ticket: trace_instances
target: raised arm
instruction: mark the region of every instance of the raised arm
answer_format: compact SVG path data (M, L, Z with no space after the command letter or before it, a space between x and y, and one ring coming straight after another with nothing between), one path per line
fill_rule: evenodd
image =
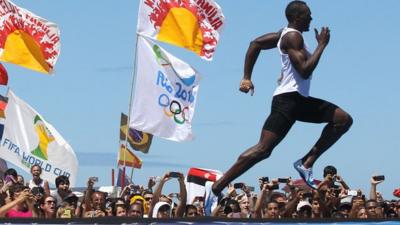
M325 48L328 44L330 39L330 31L328 27L323 27L320 33L315 29L315 35L318 43L317 47L313 53L309 57L305 48L304 43L303 37L299 33L295 32L290 32L285 35L282 39L281 46L282 50L288 54L291 62L295 68L300 74L304 79L308 79L312 74L316 67Z
M260 51L263 50L271 49L276 47L280 37L281 31L280 29L280 31L266 34L257 38L251 42L248 49L245 57L244 70L244 75L240 85L240 91L246 93L250 90L254 89L254 87L251 81L252 72L255 64L259 55Z
M175 217L178 218L182 218L184 214L186 206L187 197L187 193L186 188L184 181L184 175L181 173L179 173L178 182L179 182L180 192L179 197L180 195L179 203L175 212Z

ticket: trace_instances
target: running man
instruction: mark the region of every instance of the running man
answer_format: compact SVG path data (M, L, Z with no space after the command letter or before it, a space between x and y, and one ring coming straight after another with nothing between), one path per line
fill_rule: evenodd
M252 70L261 50L271 49L277 47L280 53L282 66L279 84L274 93L271 108L271 112L264 124L259 142L241 154L238 159L228 171L216 182L206 184L206 196L205 209L207 214L211 213L211 208L217 204L218 197L226 186L258 162L269 157L274 149L286 135L294 123L298 121L313 123L327 123L323 130L321 135L315 144L305 156L294 163L294 167L307 184L312 188L316 188L312 172L312 167L316 160L344 134L352 126L352 119L350 115L337 106L329 102L309 96L309 91L312 74L316 67L323 52L330 40L330 31L328 27L322 27L320 34L315 28L315 35L318 45L313 53L309 52L303 38L302 33L308 31L312 19L309 7L302 1L292 1L287 6L285 12L288 23L286 27L277 32L265 34L251 42L246 55L244 69L244 76L240 84L240 91L246 93L254 91L254 86L251 80Z

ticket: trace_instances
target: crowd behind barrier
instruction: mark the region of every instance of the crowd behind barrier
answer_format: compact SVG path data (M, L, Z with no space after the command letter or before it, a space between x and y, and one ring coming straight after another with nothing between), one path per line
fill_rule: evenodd
M229 218L251 219L255 220L264 218L278 220L292 219L309 220L339 219L343 220L364 219L378 219L397 220L400 216L400 189L395 190L393 194L395 199L383 199L382 195L377 191L377 186L385 180L383 176L371 176L371 187L368 193L358 189L351 189L333 166L327 166L324 170L323 179L318 184L318 189L313 189L298 180L287 178L271 179L267 177L258 178L259 187L253 188L244 183L229 184L226 192L212 209L211 215L205 215L204 204L204 196L196 196L189 200L184 175L179 172L167 172L161 177L150 177L146 186L130 184L123 188L117 196L110 195L94 188L96 177L89 177L87 185L81 196L70 189L68 176L60 176L55 179L56 190L51 191L48 182L40 177L42 171L40 166L34 165L31 169L32 178L26 184L23 177L18 175L15 169L8 169L0 180L0 218L44 218L48 219L63 218L78 218L113 217L162 219L181 218L193 219L216 218L214 219ZM163 193L163 187L166 182L178 182L179 188L176 193Z

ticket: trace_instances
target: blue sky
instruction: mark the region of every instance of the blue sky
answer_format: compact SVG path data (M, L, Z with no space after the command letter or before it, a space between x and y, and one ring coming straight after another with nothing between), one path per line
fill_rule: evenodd
M31 1L13 0L16 4L29 10L40 16L58 24L61 31L61 54L55 68L55 76L48 76L5 63L10 78L9 85L14 92L33 107L62 134L74 149L80 162L78 186L84 186L88 176L99 176L99 185L111 185L110 170L116 167L120 113L128 111L133 71L133 63L136 39L135 33L139 1L124 0L114 1L59 1L43 0ZM331 39L313 76L310 95L328 100L340 106L353 116L354 125L346 135L317 161L314 170L316 178L322 178L322 169L327 165L334 165L352 189L361 188L365 193L369 193L371 175L385 174L387 180L378 186L378 190L383 192L385 198L392 198L391 192L399 185L398 165L399 148L398 93L399 73L397 67L399 50L397 24L399 20L400 2L395 0L375 1L371 0L306 1L311 8L313 20L310 27L330 26ZM263 52L260 56L253 72L253 82L256 88L254 97L238 92L239 82L243 75L244 56L250 41L265 33L276 31L287 24L283 13L288 1L274 0L218 0L227 20L213 61L207 62L188 51L165 44L160 44L176 56L189 63L203 75L192 127L197 138L191 142L178 143L155 138L149 154L137 154L143 161L143 169L134 171L134 183L145 184L148 177L161 175L166 171L180 171L186 173L190 167L202 167L226 171L242 151L255 144L258 140L263 123L269 112L272 95L280 69L280 62L277 49ZM298 122L269 158L261 162L237 179L252 186L256 185L258 177L299 177L291 165L309 150L319 136L324 125ZM314 32L304 34L307 43L313 49L316 45ZM177 185L173 181L165 188L175 192Z

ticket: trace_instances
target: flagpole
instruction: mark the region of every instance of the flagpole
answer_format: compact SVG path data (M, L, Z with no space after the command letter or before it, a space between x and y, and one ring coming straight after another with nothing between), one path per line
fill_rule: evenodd
M136 83L137 71L137 60L138 50L137 52L138 46L138 38L139 36L136 32L136 42L134 52L135 50L134 59L134 63L132 80L131 85L131 91L129 100L129 104L127 116L127 125L125 139L125 147L127 151L128 149L128 145L127 147L128 141L129 130L130 118L131 110L135 84ZM124 164L124 169L123 171L125 172L126 162L126 156L127 152L125 150L124 152L123 158ZM132 174L133 176L133 166L132 168ZM123 175L125 179L125 173ZM132 176L131 178L132 181Z

